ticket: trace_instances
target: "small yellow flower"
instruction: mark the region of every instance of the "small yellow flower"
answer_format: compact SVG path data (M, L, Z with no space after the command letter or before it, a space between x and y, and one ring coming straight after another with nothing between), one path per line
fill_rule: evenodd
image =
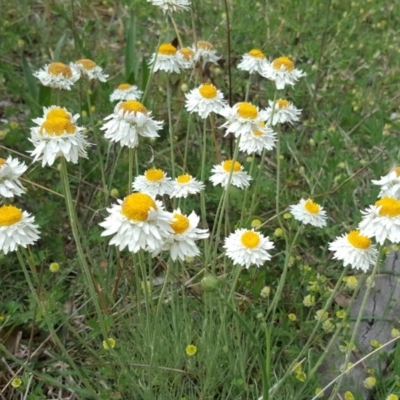
M387 398L385 399L388 400L399 400L399 397L397 395L393 394L389 394Z
M391 334L392 338L396 338L400 336L400 331L398 329L394 328L391 330Z
M378 348L382 346L382 344L378 341L374 339L370 340L370 343L371 347L376 348Z
M111 188L110 195L110 196L115 198L119 198L119 193L118 189L114 188L112 190Z
M303 268L304 271L307 272L311 272L312 270L312 268L308 265L304 265Z
M304 382L306 380L307 376L304 372L305 371L297 371L296 374L296 379L302 382Z
M344 310L339 310L336 312L336 316L341 319L345 318L346 314L346 311Z
M17 377L18 378L14 378L11 382L11 386L14 388L17 388L21 386L22 384L22 379Z
M252 228L256 229L257 228L261 225L261 221L259 219L256 219L252 220L251 224L251 228Z
M60 265L58 263L54 262L49 265L49 270L54 273L58 272L60 268Z
M322 325L323 330L327 333L330 333L334 331L335 327L335 326L330 319L325 320Z
M283 216L284 219L291 219L292 217L293 216L289 213L284 213Z
M187 355L190 356L192 356L196 354L197 352L197 348L196 346L191 344L192 345L188 345L185 350Z
M291 321L296 321L297 319L297 318L296 314L292 313L289 313L288 315L288 319Z
M9 125L10 125L11 129L17 129L19 127L19 123L15 121L11 121Z
M368 377L363 381L364 387L368 389L369 390L373 389L376 384L376 378L374 377Z
M152 290L151 283L150 281L141 281L140 285L143 292L149 294L151 293L151 288Z
M348 276L346 280L346 288L353 290L357 289L358 285L358 281L356 277L354 276Z
M308 295L304 297L303 302L304 306L309 307L311 307L315 305L315 296L309 295Z
M111 338L108 338L102 342L103 346L103 347L105 350L109 350L115 347L116 342L115 339Z
M344 400L355 400L355 398L353 394L349 391L346 391L344 395Z
M283 230L280 228L276 228L274 232L274 236L277 237L281 237L283 234Z
M269 286L264 286L266 287L263 287L260 293L260 296L264 298L265 298L269 297L270 293L270 291L271 291Z
M313 317L318 321L319 321L323 322L327 320L329 315L329 313L328 312L321 309L316 311L316 315Z

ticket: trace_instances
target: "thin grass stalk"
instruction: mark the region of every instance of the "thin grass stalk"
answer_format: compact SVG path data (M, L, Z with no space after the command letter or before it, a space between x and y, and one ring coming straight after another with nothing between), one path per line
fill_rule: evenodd
M107 337L107 333L103 319L102 310L100 307L99 300L102 304L103 309L105 309L101 292L98 287L94 277L93 273L86 260L81 243L79 233L76 212L73 203L69 184L66 160L61 156L61 179L64 190L67 209L73 235L76 246L79 262L84 274L89 290L89 292L93 301L103 334L105 340Z
M172 120L172 116L171 91L170 79L167 75L167 103L168 117L169 128L170 150L170 156L171 166L172 178L174 179L176 175L175 174L175 167L174 146L174 137Z

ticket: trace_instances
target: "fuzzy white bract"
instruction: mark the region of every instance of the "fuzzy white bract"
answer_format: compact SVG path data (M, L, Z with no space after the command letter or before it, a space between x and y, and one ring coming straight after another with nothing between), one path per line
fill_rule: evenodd
M169 73L175 72L179 74L181 65L176 55L177 49L170 43L164 43L159 46L157 53L153 53L149 61L149 65L153 68L153 72L162 71Z
M261 50L257 49L252 49L247 53L242 56L242 59L237 68L248 72L251 74L256 72L260 74L265 67L268 62L264 54Z
M70 90L73 85L80 77L80 73L72 62L69 66L63 63L59 62L56 62L45 65L42 69L32 74L37 77L44 86L48 86L55 89L66 90Z
M169 12L171 13L186 10L188 10L191 4L190 0L146 0L154 5L161 8L162 9L164 13Z
M310 199L301 199L299 203L295 205L291 205L289 208L291 213L295 219L305 224L310 224L316 227L322 227L326 226L326 222L327 218L326 213L320 205L314 202Z
M400 167L397 167L392 170L386 175L379 180L372 180L372 183L381 187L378 197L392 197L399 200L400 198Z
M226 256L231 259L235 265L239 265L248 268L252 265L261 266L267 261L271 259L271 256L268 251L274 248L274 244L270 241L268 236L266 237L253 229L249 230L247 229L239 228L225 239L224 247L226 250Z
M173 233L170 224L174 218L171 213L164 211L162 202L155 200L152 196L142 193L134 193L128 196L122 201L118 199L118 204L115 204L108 208L109 216L99 225L106 229L100 236L113 236L108 244L117 246L121 250L128 247L129 251L135 253L142 249L151 252L153 252L160 248L166 237Z
M227 106L219 112L227 121L220 127L226 128L225 136L232 132L237 139L240 135L251 134L254 130L259 128L260 123L265 123L267 119L267 115L265 110L259 111L259 108L250 103L246 102L240 102L231 107Z
M354 230L349 233L338 237L332 242L329 245L329 250L335 253L334 254L333 258L342 261L344 266L350 265L354 269L359 269L366 273L371 266L376 263L378 252L375 246L372 244L371 239L365 236L361 235L359 230Z
M254 153L261 154L263 150L272 150L275 146L276 140L276 133L262 121L258 123L258 127L253 127L251 133L242 134L240 138L239 145L239 150L245 152L250 155Z
M80 72L82 76L87 76L89 80L98 80L102 82L106 82L109 75L104 73L102 68L98 66L95 62L89 59L81 59L75 62L76 69L77 68Z
M221 111L227 104L221 91L216 89L214 85L209 83L206 83L199 86L201 87L194 89L185 95L186 99L185 108L191 113L196 112L202 119L207 118L211 112L220 113Z
M196 62L200 62L202 66L203 69L205 65L205 64L209 62L214 64L218 64L218 61L221 57L217 55L217 53L213 46L210 42L202 40L200 40L193 46L195 50L195 60Z
M297 109L292 103L284 99L280 99L275 102L275 107L273 101L268 100L269 106L266 110L267 120L270 125L275 125L278 123L288 123L292 124L295 122L299 121L299 115L301 114L301 110ZM270 120L272 116L272 121Z
M44 118L37 118L33 120L38 126L31 128L31 138L29 139L36 148L29 152L33 157L33 161L42 161L42 166L48 165L51 166L58 157L64 157L68 162L77 163L80 157L87 158L86 148L91 145L87 141L83 133L84 128L76 125L79 114L73 115L64 108L56 106L52 106L48 108L44 108Z
M182 48L178 50L177 49L176 57L182 69L192 69L194 66L196 62L195 56L195 52L192 48L188 47L186 48Z
M113 114L108 116L103 120L107 121L100 129L105 130L105 138L110 140L113 142L118 142L123 146L133 148L138 145L139 137L140 136L151 138L159 137L157 131L162 128L162 121L156 121L152 119L151 112L147 111L143 104L135 100L128 100L119 103L115 106Z
M359 225L360 233L370 238L374 237L377 243L383 244L387 238L392 243L400 243L400 200L390 197L384 197L364 211L361 211L363 217Z
M24 162L19 162L18 158L13 158L10 156L5 160L0 158L0 195L7 198L11 198L15 196L19 196L24 193L24 189L20 181L19 182L19 177L28 169Z
M264 77L275 82L276 88L279 90L284 89L287 84L293 86L298 79L306 75L306 73L301 70L296 69L294 63L287 57L280 57L275 59L270 63L265 64L261 74Z
M133 189L136 191L149 194L153 196L160 195L170 195L174 189L173 184L170 177L167 177L167 174L163 170L159 169L148 169L144 175L137 176L134 181L132 185Z
M4 205L0 207L0 250L5 254L17 250L18 246L25 248L29 245L34 244L39 238L38 226L34 224L34 217L28 213L12 205Z
M177 259L184 261L185 257L194 257L199 255L200 251L196 245L195 241L208 238L209 237L209 233L207 229L203 229L197 228L200 219L194 211L188 216L182 214L179 208L173 212L173 221L169 224L174 232L166 238L162 247L155 252L152 256L162 251L169 251L172 261Z
M219 184L226 190L230 179L230 184L239 188L242 189L248 188L252 179L250 175L245 172L242 165L236 160L234 164L232 160L226 160L220 164L213 167L212 170L212 174L209 179L213 184L215 186Z
M205 186L203 182L199 181L188 174L184 174L179 176L172 182L173 186L173 190L169 197L174 198L185 198L191 194L196 194L203 190L204 190Z
M143 94L144 93L140 90L139 90L137 86L128 84L129 83L125 83L121 84L114 90L110 96L110 101L117 101L136 100L140 99Z

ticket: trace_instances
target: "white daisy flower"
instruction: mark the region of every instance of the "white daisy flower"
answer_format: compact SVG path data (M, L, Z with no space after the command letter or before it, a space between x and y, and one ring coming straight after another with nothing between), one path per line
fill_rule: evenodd
M188 10L191 4L190 0L146 0L154 5L160 7L163 11L164 13L169 12L171 13L186 10Z
M175 261L177 259L184 261L186 257L195 257L199 255L200 251L194 242L197 240L209 238L209 233L207 229L203 229L197 228L200 219L194 211L188 216L182 214L179 208L173 212L173 221L169 223L173 231L173 233L166 238L161 248L159 248L156 252L152 254L153 256L162 251L170 251L171 259Z
M349 265L354 269L360 269L364 272L367 272L370 266L376 263L378 252L376 248L368 237L361 235L359 230L354 230L349 233L336 238L334 241L329 244L329 250L335 252L333 259L342 260L345 266Z
M28 213L12 205L4 205L0 207L0 249L4 254L15 251L18 246L26 247L32 244L39 239L39 235L38 226L34 224L34 217Z
M176 58L177 49L170 43L164 43L159 46L157 53L153 53L149 62L150 67L154 64L153 71L154 72L161 70L170 73L172 72L179 73L181 65L177 57Z
M372 183L381 187L378 197L392 197L399 200L400 198L400 167L396 167L391 170L388 174L384 176L379 180L372 180Z
M188 47L189 48L182 48L178 50L177 49L176 57L182 69L192 69L194 66L196 61L195 58L195 51L192 49Z
M226 160L220 164L213 167L212 169L213 175L211 175L209 179L213 184L215 186L219 184L224 188L226 188L230 179L230 184L241 189L248 188L252 179L250 175L245 172L242 165L237 161L233 164L233 160ZM232 169L232 175L230 174Z
M148 194L140 193L134 193L127 196L123 201L118 200L118 204L113 205L107 209L110 215L99 225L106 229L100 236L105 236L114 235L108 244L115 245L121 250L128 247L129 251L135 253L142 249L151 252L156 251L168 236L173 233L170 223L173 219L172 213L164 211L162 202L156 200Z
M237 68L249 72L250 74L256 72L260 74L265 66L268 62L264 54L261 50L257 49L253 49L242 56L242 59Z
M163 170L159 169L148 169L144 175L137 176L134 181L132 185L133 189L137 191L152 195L152 196L161 195L161 196L165 194L170 195L174 188L173 184L170 177L167 177L167 174Z
M44 86L48 86L55 89L63 89L70 90L74 83L80 78L80 74L78 70L71 62L69 66L63 63L59 62L56 62L46 65L40 70L32 74L37 77Z
M156 132L162 128L162 121L156 121L152 119L151 112L147 111L143 104L135 100L127 100L117 104L114 109L114 113L108 116L103 120L108 121L100 129L105 130L105 138L109 139L113 142L120 142L121 145L133 148L138 145L138 136L153 138L160 137Z
M136 100L140 99L143 94L144 93L140 90L139 90L137 86L128 84L129 83L123 83L125 84L120 84L113 92L110 96L110 101L117 101Z
M80 72L82 76L87 76L89 80L93 80L96 79L102 82L106 82L109 75L104 73L102 68L98 66L95 62L89 59L81 59L75 62L76 69L77 68Z
M370 238L375 237L376 242L383 244L387 238L392 243L400 243L400 200L390 197L383 197L373 205L361 212L363 215L362 221L360 222L359 227L361 234Z
M173 190L169 197L174 198L180 198L184 197L185 198L190 194L196 194L203 190L204 190L205 186L203 182L199 181L188 174L184 174L177 177L173 182Z
M268 150L272 150L275 146L276 138L276 133L270 128L262 121L258 123L258 127L253 127L252 132L241 135L239 143L239 150L247 153L248 154L252 154L254 153L261 154L264 149Z
M185 95L186 99L185 107L190 113L197 112L202 119L207 118L210 112L219 113L227 106L227 102L224 100L223 95L221 91L216 89L216 87L210 83L204 83L198 88L194 89Z
M269 250L274 248L274 244L270 241L268 236L266 237L253 229L249 230L248 229L239 228L235 232L230 234L225 240L224 247L226 250L226 256L232 260L235 265L240 265L247 268L254 264L259 267L263 265L265 261L271 260L271 256L268 251Z
M24 189L20 181L19 182L19 177L28 169L24 162L19 162L18 158L13 158L10 156L5 160L0 158L0 195L7 198L11 198L15 196L19 196L24 193Z
M287 122L291 124L295 122L299 121L299 115L301 114L301 110L296 108L292 103L284 99L280 99L275 102L275 108L274 106L274 102L269 100L269 107L265 110L266 112L268 123L271 125L275 125L278 123L285 123ZM271 116L272 118L272 124L271 121Z
M195 61L198 62L202 61L202 67L203 69L205 65L208 61L214 64L218 64L217 62L221 57L217 55L213 45L207 41L201 40L196 43L198 44L193 46L195 50Z
M305 200L301 199L299 203L295 205L291 205L289 208L291 213L295 219L305 224L310 224L316 227L322 227L326 226L326 220L327 218L326 213L320 205L314 202L310 199Z
M270 63L265 64L261 74L264 77L275 82L276 88L279 90L283 89L287 85L293 86L298 79L306 75L306 73L301 70L295 69L294 63L287 57L280 57L275 59Z
M37 118L33 120L38 126L31 128L31 138L29 139L36 148L29 152L33 157L33 162L42 160L42 166L48 165L51 166L58 157L63 156L68 162L77 163L79 157L87 158L86 147L90 146L82 132L84 128L76 126L76 121L79 117L79 113L73 116L64 108L53 106L49 108L44 108L44 118Z
M240 135L252 134L254 130L259 128L261 122L266 122L267 116L265 110L259 111L259 108L250 103L246 102L240 102L231 107L227 106L219 112L227 121L220 127L227 128L225 136L232 132L237 139Z

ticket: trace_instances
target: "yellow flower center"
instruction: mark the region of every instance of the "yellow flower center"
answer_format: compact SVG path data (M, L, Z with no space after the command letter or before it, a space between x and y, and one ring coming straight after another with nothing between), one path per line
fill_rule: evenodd
M199 91L202 97L209 99L212 99L216 97L217 95L217 90L214 85L213 85L209 83L205 83L207 84L202 84L199 89Z
M54 117L52 118L47 118L42 124L39 131L42 136L45 132L46 133L53 136L59 136L65 133L70 134L74 134L76 131L76 127L70 120L63 117Z
M165 175L163 171L160 169L150 169L145 172L145 176L147 180L153 182L157 182L163 179Z
M237 111L239 116L243 118L250 119L254 119L258 116L258 112L256 107L250 103L245 102L241 102L237 104Z
M261 50L257 49L252 49L249 53L249 55L255 58L257 58L261 59L265 58L265 56L263 52Z
M347 236L347 238L349 242L353 247L364 250L370 248L371 244L371 240L367 237L360 235L360 231L358 230L352 230Z
M181 214L175 213L174 216L174 221L170 223L170 225L176 234L181 234L185 232L189 227L190 223L187 217Z
M46 119L61 118L68 119L66 120L71 120L70 114L64 109L60 107L56 107L48 111L47 116L46 114Z
M178 183L183 184L187 183L191 180L191 176L188 174L183 174L185 175L181 175L176 178L176 180Z
M318 214L320 210L320 206L316 203L315 203L310 199L309 199L305 202L304 207L309 213L314 214Z
M399 215L400 215L400 201L390 197L383 197L383 198L379 200L374 204L377 206L382 206L379 212L379 216L395 217Z
M272 62L272 67L277 70L280 70L282 66L283 66L286 71L292 71L294 68L294 63L287 57L279 57Z
M121 206L121 213L129 219L136 221L146 221L148 217L149 212L151 209L158 210L155 201L149 195L142 193L133 193L125 198Z
M81 59L77 61L76 60L76 64L81 65L84 69L89 70L91 70L95 68L96 67L96 63L93 61L89 59Z
M258 247L260 242L260 237L258 233L251 231L245 231L247 232L243 233L240 240L244 247L251 249Z
M3 226L10 226L22 220L22 211L18 208L14 206L10 205L4 205L0 207L0 227Z
M124 90L129 90L131 87L131 85L127 83L122 83L124 84L120 84L117 88L119 90L126 91Z
M119 105L119 109L124 111L124 115L126 113L130 113L135 112L133 113L140 112L144 114L147 114L147 110L142 103L139 102L134 100L128 100L123 102Z
M207 41L201 40L197 42L197 47L200 49L206 50L210 51L214 49L214 46L210 43Z
M189 61L194 55L195 54L193 50L189 48L183 48L179 51L180 53L186 61Z
M395 171L397 176L400 176L400 166L398 166L394 168L393 167L392 171Z
M173 56L175 55L177 50L176 49L171 43L163 43L165 44L161 44L158 49L158 54L164 55L167 56Z
M261 131L257 130L253 130L253 135L256 136L260 136L264 133Z
M6 160L5 160L1 158L0 159L0 167L6 164Z
M63 63L59 62L57 62L49 64L48 68L48 72L52 75L57 76L61 74L64 78L71 78L72 76L72 72L71 68L67 65Z
M276 105L277 104L279 109L283 109L288 107L290 105L289 101L282 99L280 99L276 101Z
M225 160L222 165L224 170L227 172L230 172L232 169L232 165L233 165L233 172L237 172L241 170L241 164L237 161L235 161L234 166L233 164L233 160Z
M256 136L260 136L264 133L262 131L258 130L253 130L253 134ZM264 128L265 127L265 123L264 121L260 121L258 124L258 125L260 128Z

